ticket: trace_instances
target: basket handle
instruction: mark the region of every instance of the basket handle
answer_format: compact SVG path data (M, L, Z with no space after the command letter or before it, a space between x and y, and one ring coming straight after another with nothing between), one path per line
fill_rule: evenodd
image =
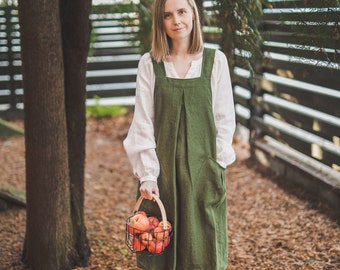
M155 200L158 205L159 209L160 209L163 223L164 230L168 229L167 218L164 206L162 202L157 195L153 194L152 196L154 200ZM136 202L135 207L134 205L133 213L136 213L138 211L141 204L144 198L141 195Z

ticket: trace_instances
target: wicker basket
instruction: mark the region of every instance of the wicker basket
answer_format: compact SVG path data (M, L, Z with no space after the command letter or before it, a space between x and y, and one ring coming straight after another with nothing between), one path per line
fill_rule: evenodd
M129 217L126 221L126 244L130 250L135 253L140 252L146 252L151 255L158 255L162 253L167 247L170 243L170 240L173 234L171 223L167 219L167 218L164 206L158 196L154 195L153 197L155 202L157 203L161 213L161 220L156 216L157 221L163 222L159 227L158 225L154 227L150 226L148 230L142 230L133 227L131 223L138 213L140 214L139 218L144 222L144 216L148 219L155 218L149 216L144 212L138 210L144 197L140 197L137 201L133 210L133 215Z

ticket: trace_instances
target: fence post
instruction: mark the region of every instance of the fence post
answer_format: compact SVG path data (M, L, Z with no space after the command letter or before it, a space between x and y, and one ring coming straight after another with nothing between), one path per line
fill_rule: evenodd
M15 72L13 63L14 59L13 49L12 36L13 30L12 15L12 11L14 7L12 2L7 3L4 9L5 10L6 28L7 50L8 72L9 79L8 82L8 88L10 92L10 109L16 109L17 107L16 105L17 103L16 88L14 76L15 76Z
M249 83L249 84L251 91L251 96L248 102L249 102L250 116L248 123L249 127L249 137L250 151L252 156L254 157L254 145L255 141L264 137L264 131L258 127L257 128L255 122L257 121L253 118L260 118L262 119L265 113L264 109L263 108L259 106L259 100L263 98L263 94L264 94L263 90L261 87L259 80L261 80L262 73L261 73L259 68L257 68L257 72L252 74L253 77L251 81L253 82Z

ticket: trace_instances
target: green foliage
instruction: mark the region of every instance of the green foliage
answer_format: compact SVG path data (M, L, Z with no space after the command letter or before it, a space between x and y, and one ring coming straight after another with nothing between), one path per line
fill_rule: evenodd
M340 1L336 0L324 0L324 1L316 2L316 1L305 4L307 8L296 7L300 11L299 17L291 27L295 36L298 36L299 40L299 45L293 45L297 48L299 48L301 52L300 56L305 58L304 63L312 63L314 58L328 63L329 67L333 67L340 68L340 54L338 50L339 48L340 35L339 14ZM279 16L282 22L288 20L284 17L288 15L284 14ZM334 53L328 53L331 49Z
M237 56L235 49L237 48L239 53L245 52L247 53L247 57L238 57L239 61L238 65L242 65L251 70L254 70L257 60L262 59L262 53L261 49L262 39L257 23L263 13L261 8L265 5L269 5L267 0L252 0L248 1L238 0L216 0L216 13L209 19L213 25L223 29L220 43L221 49L226 55L229 61L230 68L234 67Z
M8 122L0 118L0 137L7 137L17 135L23 135L25 131L20 128L16 127Z
M91 31L91 35L90 39L89 50L88 56L93 56L94 52L94 45L96 41L97 37L96 33L94 32L96 31Z
M105 106L100 104L100 98L97 96L95 96L95 105L86 107L86 113L87 117L103 118L104 117L112 117L126 114L128 112L128 108L124 107L125 106L115 105Z
M17 5L17 1L15 0L0 0L0 5L1 7L10 6L15 6Z
M139 3L134 3L132 0L131 5L134 11L136 11L138 15L139 25L139 31L136 37L136 40L140 41L140 45L139 46L141 55L142 54L149 51L150 51L151 47L152 39L152 7L153 1L151 0L140 0Z
M19 189L12 185L6 182L2 182L4 183L0 183L0 198L10 201L11 201L20 205L24 205L26 202L26 192L23 190Z

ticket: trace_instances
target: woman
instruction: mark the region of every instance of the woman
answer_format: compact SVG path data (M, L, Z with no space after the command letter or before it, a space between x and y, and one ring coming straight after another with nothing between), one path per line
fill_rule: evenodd
M158 211L157 204L151 201L153 194L159 196L165 207L168 218L172 223L174 233L170 244L162 254L157 256L148 256L142 253L137 255L137 267L148 270L226 270L228 261L227 249L226 197L225 176L225 168L235 160L235 154L232 148L232 139L235 128L235 115L231 83L226 56L221 51L204 48L198 11L194 0L155 0L153 11L153 38L151 52L143 55L139 62L137 78L136 99L134 118L124 145L135 175L139 180L139 194L149 200L143 200L143 210L150 214Z

